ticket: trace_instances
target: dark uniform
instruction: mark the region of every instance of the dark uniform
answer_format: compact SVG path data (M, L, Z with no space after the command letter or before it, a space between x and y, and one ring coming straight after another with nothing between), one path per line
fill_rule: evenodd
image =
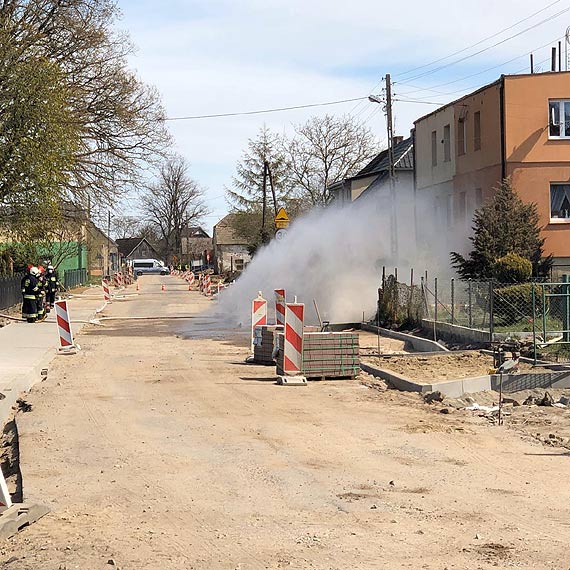
M36 296L37 310L37 321L43 321L47 317L46 312L45 304L46 292L46 283L45 274L40 272L38 279L38 291Z
M29 273L24 276L21 282L21 286L23 298L22 313L22 318L26 319L28 322L32 323L36 321L38 316L37 305L37 294L39 290L38 281L36 276L29 272Z
M46 306L53 310L57 291L59 286L58 275L57 271L52 266L48 266L46 274L47 284L47 291Z

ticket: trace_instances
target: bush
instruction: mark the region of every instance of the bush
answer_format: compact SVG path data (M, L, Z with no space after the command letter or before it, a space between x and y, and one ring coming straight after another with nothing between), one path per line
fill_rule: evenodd
M527 259L515 253L508 253L495 261L493 269L495 279L502 283L523 283L529 280L532 275L532 263Z

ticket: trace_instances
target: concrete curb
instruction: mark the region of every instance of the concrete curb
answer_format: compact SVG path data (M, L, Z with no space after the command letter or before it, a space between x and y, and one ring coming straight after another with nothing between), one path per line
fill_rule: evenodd
M378 333L378 329L381 336L401 340L411 345L416 352L449 352L449 350L437 342L398 331L394 331L365 323L361 323L361 329L371 332Z
M500 375L486 375L427 384L419 383L393 372L361 363L360 367L364 371L372 375L383 379L399 390L422 393L438 391L448 397L457 398L469 393L491 390L499 390ZM570 388L570 371L560 371L562 372L509 374L503 375L503 391L509 393L521 390L555 388Z

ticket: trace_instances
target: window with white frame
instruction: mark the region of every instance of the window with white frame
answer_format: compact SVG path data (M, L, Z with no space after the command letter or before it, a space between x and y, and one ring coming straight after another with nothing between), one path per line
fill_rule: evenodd
M570 184L551 184L550 189L550 217L551 221L563 221L570 222Z
M570 138L570 100L549 100L549 138Z

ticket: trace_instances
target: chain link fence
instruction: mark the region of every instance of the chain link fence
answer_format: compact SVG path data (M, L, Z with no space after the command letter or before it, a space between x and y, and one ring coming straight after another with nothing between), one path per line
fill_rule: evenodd
M490 333L533 333L535 319L542 314L540 307L533 303L533 289L541 284L527 283L518 284L453 279L444 280L436 278L429 280L423 276L415 286L412 277L410 285L399 282L393 274L383 279L383 285L379 290L379 301L378 305L380 321L390 325L419 325L423 319L465 327Z
M535 318L533 332L534 355L535 361L540 360L559 362L570 362L570 283L567 275L562 275L562 282L536 284L533 289L533 303Z

